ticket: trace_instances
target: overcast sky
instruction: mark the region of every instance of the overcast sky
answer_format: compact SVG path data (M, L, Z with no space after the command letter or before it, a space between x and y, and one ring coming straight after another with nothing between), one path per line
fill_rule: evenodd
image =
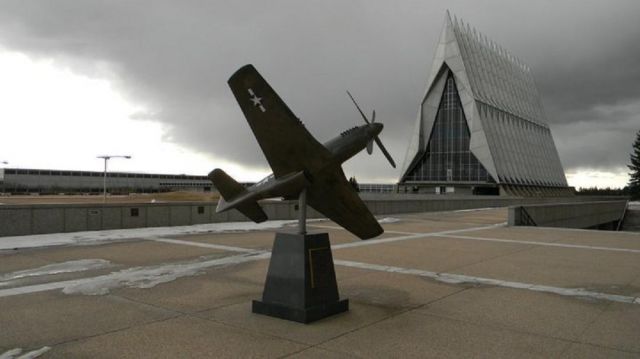
M29 167L101 170L96 154L131 154L134 159L111 162L113 170L202 174L220 166L241 180L256 180L270 170L225 81L241 65L252 62L321 143L362 121L344 91L348 88L368 113L375 108L378 120L386 125L381 138L398 164L402 164L447 8L531 66L564 167L571 185L624 185L632 140L640 127L640 1L298 1L93 1L55 1L5 0L0 3L0 132L0 160L10 161L9 167ZM396 182L400 170L391 168L378 150L371 156L362 153L344 165L347 176L354 175L362 182Z

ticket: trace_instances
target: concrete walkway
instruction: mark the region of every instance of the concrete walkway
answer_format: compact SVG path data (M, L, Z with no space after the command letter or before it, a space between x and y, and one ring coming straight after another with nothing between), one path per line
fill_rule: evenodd
M92 245L75 245L0 251L0 356L13 357L33 351L42 358L76 358L329 357L333 358L366 357L576 357L640 357L640 234L630 233L504 226L507 209L478 210L405 215L383 221L386 233L376 240L360 241L330 222L313 222L313 229L330 233L341 295L350 299L350 312L307 325L251 314L250 301L261 296L274 231L182 235L96 242Z

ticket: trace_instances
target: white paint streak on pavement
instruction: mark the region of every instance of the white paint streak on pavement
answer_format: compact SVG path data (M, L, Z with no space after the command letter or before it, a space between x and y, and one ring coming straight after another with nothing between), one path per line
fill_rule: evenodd
M496 279L470 276L458 274L446 273L440 273L422 270L358 262L341 260L335 260L335 264L353 268L403 274L414 275L430 278L441 282L453 284L461 284L465 283L474 284L479 284L541 292L551 293L564 296L583 297L587 298L617 302L632 304L640 304L640 298L589 291L582 288L568 288L556 287L517 282L507 281Z
M472 231L477 231L487 229L493 229L502 226L502 224L497 224L493 225L477 227L436 232L419 233L411 232L391 232L396 233L407 234L403 236L358 241L340 244L331 246L333 250L386 243L424 238L436 236L445 236L450 234L461 233ZM238 247L205 243L167 238L147 238L150 240L174 244L190 245L200 247L225 250L239 252L256 252L254 250ZM339 227L333 227L314 225L311 227L324 228L330 228L343 229Z
M237 252L252 253L256 250L237 247L222 245L199 242L190 241L173 239L167 238L148 238L148 240L165 243L181 245L185 245L206 248L222 250L227 251Z
M289 224L295 224L298 220L274 220L257 224L252 222L235 222L213 223L185 226L140 228L79 232L0 237L0 250L5 250L66 245L93 245L130 239L143 239L156 237L206 233L237 232L243 232L270 229L277 229Z
M401 219L393 217L386 217L378 220L378 223L383 224L392 223L396 223L401 221Z
M38 357L50 350L52 348L45 346L40 349L28 352L20 356L22 352L22 348L17 348L9 350L4 353L0 354L0 359L33 359ZM17 355L20 355L18 358Z
M51 348L47 346L45 346L40 349L28 352L24 354L17 358L18 359L33 359L39 357L43 354L50 350Z
M571 244L552 242L543 242L520 240L503 239L479 237L444 234L440 236L442 237L460 239L466 240L485 241L507 243L523 244L528 245L545 246L569 248L585 249L592 250L610 251L634 253L640 253L640 249L631 249L611 247L592 246Z
M1 297L58 289L62 289L66 294L77 293L96 295L108 293L110 289L126 287L149 288L161 283L169 282L181 277L195 275L208 268L227 265L232 265L270 258L271 252L260 251L237 247L165 238L148 238L151 240L173 244L203 247L245 253L245 254L210 260L154 266L132 268L97 277L50 283L0 290ZM430 278L441 282L453 284L479 284L549 293L566 296L579 297L640 305L640 297L634 297L590 291L582 288L565 288L479 277L450 273L440 273L422 270L341 260L335 260L334 264L361 269L413 275ZM347 248L432 237L447 237L471 240L477 240L535 245L629 252L639 252L637 250L618 248L574 245L568 244L509 240L455 235L460 233L496 228L504 224L496 224L486 226L427 233L413 233L403 236L347 243L331 246L336 250Z
M500 207L487 207L483 208L477 208L469 209L455 210L451 212L459 212L457 213L466 212L473 212L480 211L495 210L499 208Z
M490 229L504 226L503 222L495 225L447 231L422 233L410 232L384 231L387 233L405 234L406 236L375 239L363 241L346 243L332 246L333 249L337 249L354 247L393 242L399 241L433 237L455 238L457 239L483 241L529 245L558 247L582 249L608 251L635 253L640 253L640 249L633 249L572 244L552 242L544 242L520 240L504 239L481 237L458 235L455 233L460 233ZM343 228L332 226L327 226L315 225L311 227L337 229Z
M436 232L420 233L412 233L408 235L404 236L387 238L375 239L340 244L332 247L333 249L337 249L348 248L395 242L400 241L411 240L444 235L451 234L462 233L472 231L476 231L488 229L493 229L497 227L502 226L502 224L497 224L499 225L494 225L477 227Z
M4 353L0 354L0 359L11 359L18 355L22 352L22 349L20 348L16 348L9 350Z
M210 267L232 265L269 258L271 253L262 251L255 251L251 253L209 260L183 263L176 263L154 266L130 268L105 275L95 277L25 286L0 290L0 298L23 294L33 293L51 290L62 289L65 294L76 294L99 295L106 294L112 289L124 287L151 288L158 284L169 282L181 277L195 275Z
M323 225L307 225L307 227L319 228L324 229L331 229L344 231L345 229L341 227L337 226ZM411 232L396 231L390 230L385 230L385 233L401 234L408 235L416 234L417 233Z
M69 261L59 263L55 263L36 268L18 271L0 275L0 286L3 286L2 281L6 281L29 277L67 273L86 271L105 268L111 266L111 262L103 259L83 259L79 260Z

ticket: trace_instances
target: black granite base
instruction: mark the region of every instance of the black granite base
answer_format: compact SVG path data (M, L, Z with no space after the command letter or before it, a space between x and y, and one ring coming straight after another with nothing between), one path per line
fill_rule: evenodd
M310 234L277 233L274 243L262 300L254 300L252 306L252 312L303 323L309 323L348 310L348 300L339 298L337 284L328 233Z
M252 301L252 309L253 313L261 314L283 319L303 323L309 323L337 314L348 311L349 307L349 302L347 298L336 302L321 306L300 309L272 303L267 303L257 300Z

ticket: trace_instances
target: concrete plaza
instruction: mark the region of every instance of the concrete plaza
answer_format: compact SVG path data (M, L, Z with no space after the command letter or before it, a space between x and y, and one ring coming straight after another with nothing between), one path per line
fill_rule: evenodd
M274 230L153 237L103 242L93 245L71 245L0 251L0 354L19 348L26 352L43 349L42 358L92 358L315 357L319 358L382 357L487 357L522 358L526 357L613 358L640 357L640 234L632 233L505 226L507 208L401 215L381 221L386 233L375 240L361 241L328 221L311 222L309 229L329 232L341 296L349 299L351 311L307 325L251 314L250 302L261 296ZM93 265L74 270L46 270L65 263L89 263Z

